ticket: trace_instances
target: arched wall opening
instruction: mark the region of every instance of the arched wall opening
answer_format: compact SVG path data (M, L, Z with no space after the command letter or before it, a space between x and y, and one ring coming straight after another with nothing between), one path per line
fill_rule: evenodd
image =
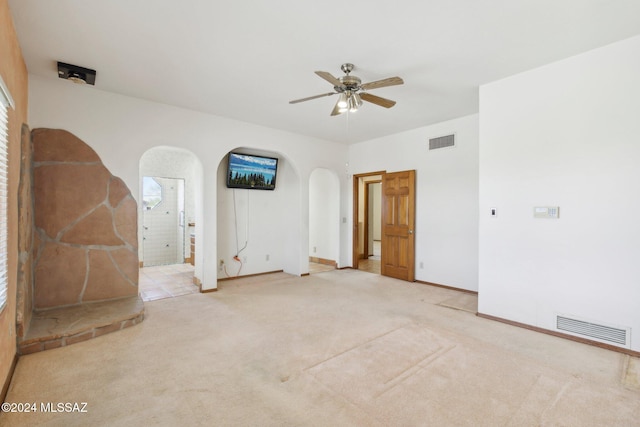
M139 255L141 266L151 264L146 262L153 258L149 251L153 249L148 244L145 252L145 237L145 233L153 232L149 223L145 224L145 212L151 212L151 206L145 206L145 186L145 182L168 183L170 187L174 181L182 189L176 189L182 202L178 203L174 231L177 236L175 241L180 247L176 249L175 263L190 262L195 266L195 276L200 278L202 268L194 251L191 236L197 241L198 237L202 238L198 224L202 222L203 198L203 171L202 164L195 154L188 150L169 146L157 146L146 151L141 157L139 163L139 213L138 217L139 241ZM154 225L156 220L149 218ZM157 207L164 207L160 202ZM161 209L164 214L168 209ZM145 177L156 179L145 179Z
M317 168L312 171L309 180L309 257L311 261L338 267L340 254L340 182L338 176L334 171L323 168Z
M228 161L228 153L219 161L217 172L216 201L217 230L216 235L216 266L218 279L280 271L296 275L303 275L306 271L301 263L302 212L301 207L300 175L291 160L281 153L248 147L237 147L231 152L278 158L275 190L264 190L227 187Z

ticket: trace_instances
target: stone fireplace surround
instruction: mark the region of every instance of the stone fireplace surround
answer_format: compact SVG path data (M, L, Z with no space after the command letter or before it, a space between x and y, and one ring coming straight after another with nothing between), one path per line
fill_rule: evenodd
M20 254L17 321L18 346L21 355L82 341L138 323L144 316L144 306L138 295L137 204L126 184L108 171L95 151L74 135L64 130L48 129L35 129L29 133L26 125L23 129L21 179L19 191L19 244Z

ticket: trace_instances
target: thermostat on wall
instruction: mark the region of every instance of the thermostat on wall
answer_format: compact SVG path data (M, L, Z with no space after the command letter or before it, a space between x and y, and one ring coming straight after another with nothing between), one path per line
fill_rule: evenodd
M548 207L535 207L534 210L534 218L547 218L558 219L559 217L559 207L555 206L556 207L552 207L546 206Z

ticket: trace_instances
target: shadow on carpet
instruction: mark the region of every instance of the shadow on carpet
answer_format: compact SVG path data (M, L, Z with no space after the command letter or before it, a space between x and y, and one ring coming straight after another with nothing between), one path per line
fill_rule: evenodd
M462 293L437 304L444 307L445 307L468 312L476 314L478 309L478 296L474 294L466 293Z

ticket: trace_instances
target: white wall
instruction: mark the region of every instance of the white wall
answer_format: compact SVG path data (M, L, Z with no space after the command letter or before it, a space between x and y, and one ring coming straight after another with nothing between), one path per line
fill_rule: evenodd
M429 282L471 290L477 290L478 264L478 115L473 115L349 146L349 174L356 174L385 170L389 172L416 169L416 227L415 232L416 280ZM428 139L452 133L456 133L456 147L428 151Z
M101 91L94 87L82 87L54 77L46 78L30 75L29 123L32 128L43 127L67 129L95 149L111 172L125 181L137 199L139 192L138 172L139 160L145 151L156 146L172 146L192 151L204 166L201 187L195 191L202 195L201 206L195 207L201 217L196 216L196 276L202 281L204 290L216 288L217 270L217 175L220 162L228 152L237 147L257 148L285 154L300 180L298 185L283 189L288 195L285 214L289 222L282 240L287 243L283 255L283 268L294 275L308 272L308 208L308 179L312 170L319 167L342 171L347 160L347 147L341 144L316 139L189 110ZM341 215L346 216L349 207L345 194L351 184L346 175L341 174ZM341 252L349 246L344 237L341 241ZM345 235L345 226L340 232Z
M309 184L309 256L338 262L339 258L340 206L340 184L336 173L324 168L318 168L311 173Z
M480 203L479 312L552 330L556 314L564 314L613 326L632 328L631 349L640 350L640 228L638 220L640 208L640 45L640 36L483 86L480 91ZM533 207L547 205L560 207L560 219L533 219ZM489 207L498 207L498 217L489 216Z

